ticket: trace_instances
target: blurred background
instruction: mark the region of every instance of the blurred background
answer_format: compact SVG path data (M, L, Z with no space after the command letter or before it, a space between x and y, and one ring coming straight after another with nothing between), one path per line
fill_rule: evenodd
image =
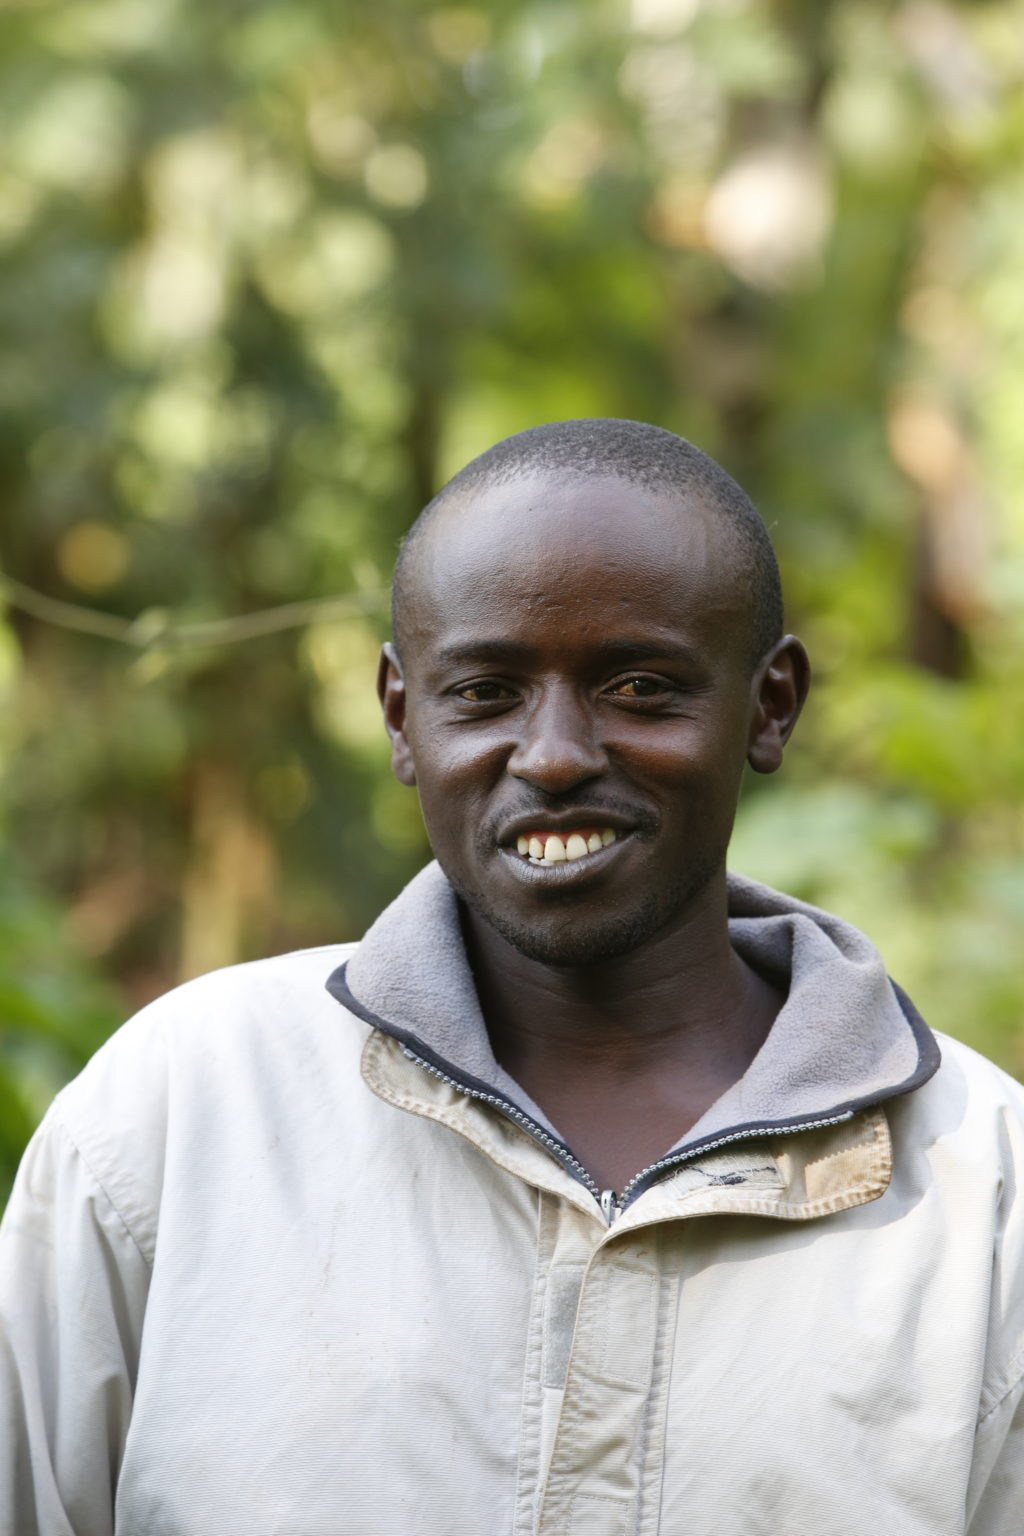
M186 976L270 951L356 937L427 856L414 796L390 780L372 683L396 543L418 509L458 466L499 437L549 418L635 416L684 433L722 461L760 505L780 550L791 618L816 661L817 688L781 777L749 784L734 845L734 866L836 910L871 933L929 1020L1024 1073L1024 495L1024 4L794 0L506 0L499 6L372 0L5 0L0 82L0 792L0 1192L49 1097L127 1013Z

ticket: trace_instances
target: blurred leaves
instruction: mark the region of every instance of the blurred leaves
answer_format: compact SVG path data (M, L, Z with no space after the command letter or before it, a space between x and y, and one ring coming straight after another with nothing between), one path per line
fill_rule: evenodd
M691 436L735 473L761 506L781 552L792 620L816 658L817 687L781 784L750 783L734 862L864 923L929 1018L1022 1070L1024 984L1014 963L1024 890L1024 600L1022 207L1024 12L1019 0L600 0L510 0L501 8L411 0L212 0L8 0L0 93L0 325L0 566L7 580L93 615L93 626L130 644L64 629L67 610L10 603L0 637L0 773L5 882L0 918L0 1159L7 1168L46 1098L120 1014L192 971L269 950L356 936L426 854L414 800L390 780L372 692L373 654L388 630L383 594L401 531L450 472L498 437L545 419L590 414L640 416Z
M86 1062L118 1021L115 989L102 983L86 964L56 944L61 920L56 908L5 877L0 880L0 1156L0 1206L5 1200L17 1161L28 1138L56 1090Z

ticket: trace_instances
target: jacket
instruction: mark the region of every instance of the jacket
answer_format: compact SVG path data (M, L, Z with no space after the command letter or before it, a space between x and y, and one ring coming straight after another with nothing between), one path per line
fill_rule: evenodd
M788 989L788 1000L749 1071L659 1164L604 1201L542 1112L493 1061L461 942L454 894L435 865L420 874L357 946L328 947L229 969L187 984L135 1016L58 1097L28 1151L0 1234L0 1531L5 1536L397 1536L1008 1536L1024 1527L1024 1218L1016 1194L1024 1144L1023 1090L968 1049L934 1037L890 981L871 943L841 921L748 881L730 880L733 946Z

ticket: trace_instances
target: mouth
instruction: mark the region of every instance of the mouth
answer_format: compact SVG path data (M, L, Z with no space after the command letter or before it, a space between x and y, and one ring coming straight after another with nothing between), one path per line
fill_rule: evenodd
M587 860L618 840L620 832L609 826L585 825L556 832L540 828L521 832L515 840L515 849L518 857L535 866L550 867Z
M566 820L556 825L531 824L524 819L511 827L500 841L498 850L511 874L528 887L561 890L589 884L594 879L598 879L620 860L634 842L637 827L621 821L615 826L601 820L581 818L576 825Z

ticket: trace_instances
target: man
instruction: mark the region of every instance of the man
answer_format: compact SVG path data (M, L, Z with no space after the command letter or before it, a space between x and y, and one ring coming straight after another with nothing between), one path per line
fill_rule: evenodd
M466 1536L999 1536L1024 1524L1024 1223L1015 1193L1024 1135L1022 1090L962 1046L935 1040L864 937L838 919L724 872L743 766L777 769L809 685L805 651L783 631L777 571L764 528L738 486L688 443L639 423L584 420L539 428L503 442L458 474L416 523L395 575L395 644L384 648L379 684L397 777L417 787L437 863L421 873L357 946L310 951L202 977L142 1012L58 1099L27 1157L3 1232L1 1528L15 1534Z

